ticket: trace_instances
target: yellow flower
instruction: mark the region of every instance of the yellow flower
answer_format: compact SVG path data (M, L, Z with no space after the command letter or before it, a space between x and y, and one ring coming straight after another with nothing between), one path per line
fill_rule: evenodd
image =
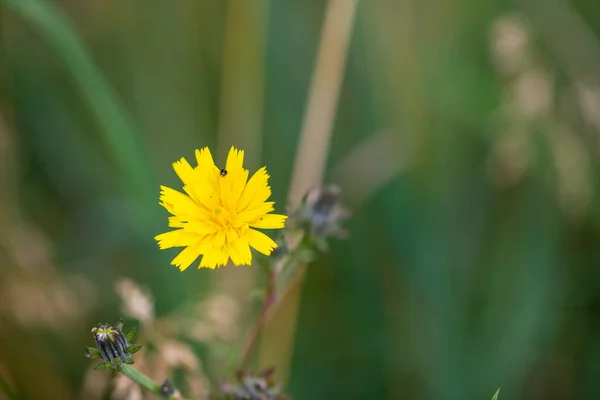
M220 170L215 165L209 149L206 147L195 152L198 165L194 168L183 158L173 164L174 169L184 185L185 194L161 185L160 204L174 216L169 217L169 226L178 229L155 236L160 248L185 247L170 263L183 271L202 254L199 268L214 268L227 264L230 257L235 265L250 265L252 258L250 246L267 256L278 246L270 237L252 228L271 229L279 229L284 227L287 216L269 213L274 210L274 202L267 202L271 192L265 167L261 168L248 180L248 170L243 168L244 151L232 147L229 152L225 168Z

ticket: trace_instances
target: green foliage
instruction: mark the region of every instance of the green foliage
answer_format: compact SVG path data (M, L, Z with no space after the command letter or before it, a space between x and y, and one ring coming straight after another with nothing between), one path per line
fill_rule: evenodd
M135 328L132 328L126 335L126 337L127 341L131 343L135 338L136 332ZM127 350L130 352L132 351Z
M127 347L126 351L131 354L133 354L140 350L142 347L142 345L140 344L133 344L128 347Z
M113 364L110 362L103 362L95 367L94 370L101 371L109 370L113 368Z
M91 358L102 358L102 356L100 352L97 348L93 347L86 347L86 357Z
M494 395L493 394L492 400L498 400L500 391L500 388L498 388Z

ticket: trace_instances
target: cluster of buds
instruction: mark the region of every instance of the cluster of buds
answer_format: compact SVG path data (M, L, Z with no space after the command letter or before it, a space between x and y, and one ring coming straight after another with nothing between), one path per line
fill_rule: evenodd
M309 238L319 249L323 251L327 250L327 244L326 239L333 237L342 238L347 235L347 231L342 227L342 223L351 216L348 209L343 206L340 200L341 196L341 191L339 187L334 185L323 187L317 187L308 191L299 209L291 218L292 226L304 230Z
M283 389L280 385L276 385L273 379L274 368L270 368L256 375L246 372L239 372L237 377L239 382L237 385L231 384L225 384L221 385L220 390L221 398L228 400L292 400L283 394Z
M105 370L113 368L120 370L121 364L132 364L135 362L130 356L141 349L142 345L131 343L136 332L132 330L126 335L122 332L123 322L120 321L114 326L107 324L99 324L91 330L94 336L96 347L86 347L86 357L91 358L101 358L105 361L99 365L94 369L99 370Z

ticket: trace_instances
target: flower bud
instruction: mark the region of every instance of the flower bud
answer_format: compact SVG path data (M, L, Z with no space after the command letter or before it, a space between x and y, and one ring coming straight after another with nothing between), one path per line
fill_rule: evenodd
M350 215L349 211L342 205L340 199L341 195L341 191L339 187L334 185L323 187L317 187L309 190L300 208L294 217L295 224L305 229L313 238L324 239L331 237L343 237L347 235L346 230L342 228L342 224Z
M89 358L102 358L105 362L96 367L96 369L108 369L114 367L119 367L122 363L133 364L134 360L130 356L141 348L141 345L133 344L129 343L133 339L134 331L132 331L127 335L123 334L122 329L123 324L120 321L115 327L106 323L98 325L91 330L94 336L96 344L96 348L88 347L86 355Z
M272 378L274 369L270 368L256 375L246 372L240 372L238 375L239 384L225 384L220 387L220 392L229 399L238 400L290 400L283 392L282 387L274 382Z

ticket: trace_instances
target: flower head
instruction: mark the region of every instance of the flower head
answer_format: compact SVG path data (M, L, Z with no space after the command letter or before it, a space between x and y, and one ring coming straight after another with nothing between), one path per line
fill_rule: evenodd
M160 248L186 247L170 262L183 271L188 267L201 255L200 268L213 268L227 264L230 257L235 265L250 265L252 258L250 246L267 256L278 246L271 238L253 228L268 229L279 229L284 227L286 215L270 214L274 209L274 202L267 202L271 192L265 167L261 168L248 180L249 171L243 168L244 152L231 147L224 169L220 169L215 165L208 147L195 152L198 165L194 168L183 158L173 164L174 169L184 185L185 194L167 187L161 186L160 204L174 216L169 217L169 226L178 229L155 236Z

